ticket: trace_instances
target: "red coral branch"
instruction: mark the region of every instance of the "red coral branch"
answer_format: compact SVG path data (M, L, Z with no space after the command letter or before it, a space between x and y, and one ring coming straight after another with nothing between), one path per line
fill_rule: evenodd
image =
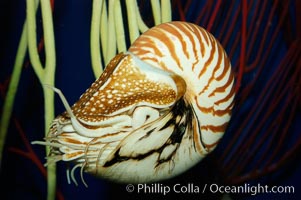
M247 30L246 32L247 24L247 2L248 1L244 0L242 2L242 19L241 36L241 46L240 57L239 61L240 63L238 72L236 85L235 88L236 93L237 93L240 87L242 79L245 66L246 48Z

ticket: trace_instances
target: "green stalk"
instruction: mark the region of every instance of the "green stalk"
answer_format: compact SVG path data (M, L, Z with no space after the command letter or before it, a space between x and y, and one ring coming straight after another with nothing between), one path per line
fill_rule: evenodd
M27 48L27 25L25 20L22 33L17 52L12 74L9 85L7 93L5 98L0 124L0 166L1 166L4 144L5 144L8 127L10 120L14 103L15 97L19 83L21 73L24 60Z
M136 12L135 4L136 6L135 0L127 0L126 3L127 12L128 20L128 24L130 35L130 42L133 43L139 36L139 31L137 19Z
M171 12L171 5L170 0L161 0L161 9L162 23L163 23L171 21L172 16L170 15L172 15Z
M139 8L137 2L136 3L135 8L136 6L136 10L137 16L136 14L137 18L137 21L140 32L142 32L142 33L149 29L145 23L144 22L141 16L141 14L139 10Z
M49 0L41 0L41 5L43 25L44 34L45 50L46 59L45 66L45 70L44 79L42 84L48 84L54 86L55 74L56 59L55 50L55 43L53 27L53 23L51 6ZM54 93L53 91L43 87L45 104L45 137L48 132L48 128L54 118ZM47 200L54 200L56 192L56 164L52 163L47 166ZM49 152L49 147L46 147L46 156Z
M117 46L118 52L124 52L128 49L126 47L125 37L123 21L122 13L121 9L120 0L116 0L115 5L114 12L115 26L117 42Z
M94 73L95 77L99 77L102 72L101 54L100 47L100 40L99 36L100 32L101 10L102 10L103 0L93 0L92 14L91 25L91 31L90 35L91 35L90 43L92 68Z
M102 55L102 57L105 61L105 57L107 54L107 47L108 31L108 20L107 11L106 0L105 2L104 0L103 5L101 12L100 32L100 35L99 35L101 43ZM98 78L97 76L96 78Z
M116 36L114 14L114 8L115 0L113 0L109 1L109 3L108 26L107 31L108 31L107 45L106 44L107 50L105 57L104 55L105 65L107 65L112 58L116 55Z
M155 23L155 25L157 25L161 23L161 14L160 9L161 11L159 0L151 0L151 3L153 15Z
M28 44L29 56L34 70L41 83L43 82L44 70L39 58L39 54L38 52L36 38L37 38L36 33L36 11L35 7L36 5L35 0L28 0L26 1L27 5L27 13L26 11L27 17L27 29L28 35L27 33L28 39Z

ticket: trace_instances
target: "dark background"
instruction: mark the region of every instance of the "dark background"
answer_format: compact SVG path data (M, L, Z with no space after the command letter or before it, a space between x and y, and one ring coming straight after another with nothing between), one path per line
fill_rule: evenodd
M188 1L172 0L173 20L183 20L197 23L212 32L221 42L231 59L236 78L237 90L236 103L230 125L217 149L196 166L180 176L160 183L172 187L177 183L184 185L191 182L201 188L206 184L216 183L222 185L242 185L246 183L252 185L266 185L295 186L295 194L259 194L253 196L249 194L230 194L231 199L301 199L301 165L299 156L301 140L300 115L301 102L300 97L300 60L301 54L300 45L300 4L297 0L285 1L260 0L247 1L247 10L243 11L244 1L202 1L194 0ZM42 139L44 134L44 120L42 88L30 64L27 56L22 72L7 138L1 168L1 199L46 199L46 180L35 162L16 152L16 148L26 151L25 142ZM67 0L63 1L55 1L54 14L54 22L57 64L56 73L56 87L60 88L70 103L74 103L95 79L91 69L90 52L90 24L92 5L91 1ZM161 194L139 194L126 192L125 186L109 182L84 174L85 179L90 188L84 188L78 175L79 186L67 183L65 170L67 166L63 163L58 163L57 182L59 197L66 199L112 199L120 196L124 199L175 198L221 199L222 195L208 192L204 194L169 194L165 197ZM12 70L17 48L25 17L26 4L24 0L0 1L0 112L1 110ZM139 5L143 18L148 26L153 26L150 3L146 0L140 0ZM41 163L45 162L44 148L40 146L31 146ZM64 106L56 96L56 115L64 111ZM41 20L37 20L38 41L42 38ZM242 20L246 12L246 22ZM22 134L27 137L22 139ZM43 49L41 55L43 61Z

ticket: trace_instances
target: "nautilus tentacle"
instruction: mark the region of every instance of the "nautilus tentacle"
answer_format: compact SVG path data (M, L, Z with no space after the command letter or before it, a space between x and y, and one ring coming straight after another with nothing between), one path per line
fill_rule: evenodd
M113 58L101 75L69 110L66 104L67 111L56 118L53 122L45 142L35 142L41 144L51 146L51 152L47 162L68 161L73 161L85 171L119 182L145 182L156 181L173 177L185 171L197 163L206 155L213 150L224 133L230 119L234 96L233 84L234 80L231 70L231 65L224 50L220 44L212 35L202 28L194 24L183 22L170 22L153 27L141 35L132 45L127 52L119 54ZM65 105L65 98L60 94Z

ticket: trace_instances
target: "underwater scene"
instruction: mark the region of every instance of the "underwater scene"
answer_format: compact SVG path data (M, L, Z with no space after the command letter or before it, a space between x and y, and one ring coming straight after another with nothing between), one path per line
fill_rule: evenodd
M217 199L226 200L301 199L301 161L299 157L301 146L301 2L296 0L241 0L95 0L91 1L75 0L12 0L0 2L0 18L2 27L0 33L0 176L3 199L46 199L50 200L111 199L175 199Z

